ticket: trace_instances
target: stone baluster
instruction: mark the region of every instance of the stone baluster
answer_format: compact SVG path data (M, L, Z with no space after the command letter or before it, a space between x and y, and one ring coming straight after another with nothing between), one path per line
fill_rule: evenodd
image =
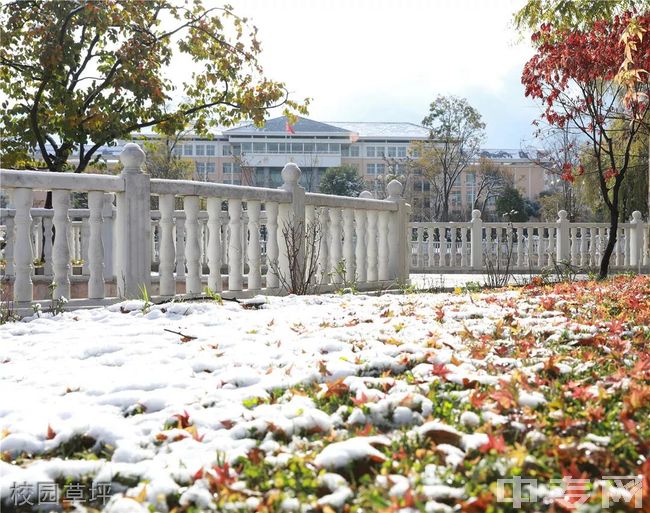
M43 219L43 224L44 238L43 247L44 269L44 276L52 276L53 271L52 258L53 235L52 228L53 224L52 217L46 215Z
M247 251L249 271L248 272L248 284L247 288L250 290L256 290L261 289L260 252L260 215L261 205L260 201L249 200L247 203L248 217L248 231L249 237Z
M427 233L428 237L427 244L427 265L428 269L435 269L435 226L432 224L427 224Z
M525 264L524 259L524 236L522 227L518 227L516 230L517 243L517 247L516 262L518 268L524 268Z
M221 292L222 288L221 268L222 262L221 219L222 199L211 197L207 199L208 225L208 238L207 257L209 269L208 286L212 291Z
M366 283L367 279L367 227L368 211L359 209L354 210L356 230L356 241L355 256L357 280L361 283ZM372 197L369 191L365 191L360 194L360 198L365 198Z
M641 266L643 262L644 246L644 234L646 226L642 219L642 214L638 211L634 211L632 214L632 221L631 219L632 228L630 231L630 241L629 252L630 256L629 261L629 265L635 267Z
M378 279L381 281L385 281L390 279L389 255L389 221L390 213L386 211L380 211L378 217Z
M319 256L318 261L318 270L317 279L320 284L328 284L330 280L329 271L330 273L330 256L329 252L330 242L330 236L329 209L325 207L321 207L319 210L318 215L321 231Z
M578 230L576 227L570 227L570 261L571 265L576 265L579 263L578 256L578 240L577 236Z
M266 281L266 287L270 289L274 289L279 287L278 265L279 254L278 237L278 223L279 207L278 203L268 201L265 205L267 216L267 241L266 258L267 262Z
M53 295L55 299L63 297L70 298L70 273L71 269L69 244L70 220L68 214L70 202L70 195L69 191L63 190L56 190L52 192L54 215L53 223L55 232L55 236L53 250L53 269L54 277L53 282L55 286Z
M344 208L343 213L343 257L345 261L345 277L346 281L351 282L355 281L356 269L355 263L354 232L354 211L349 208Z
M90 239L90 223L89 218L82 218L80 229L80 239L82 266L82 275L89 275L90 271L89 260L89 255L90 247L89 249Z
M89 191L88 196L89 214L90 216L88 221L89 229L86 259L89 261L87 266L89 275L88 288L88 298L93 299L101 299L105 297L104 280L104 250L102 238L103 208L104 193L100 191ZM83 265L86 266L86 260Z
M341 209L337 208L329 208L331 242L330 249L330 263L331 283L336 284L342 283L342 277L338 271L340 270L340 266L343 256L342 252L341 229L342 222L341 215L342 217Z
M159 208L161 216L159 225L160 229L159 262L159 292L161 296L172 296L176 294L176 286L174 277L175 259L176 259L174 243L174 218L173 220L175 197L171 194L166 194L159 197Z
M374 282L378 280L378 229L377 225L378 221L378 211L374 210L368 210L368 217L367 240L367 259L368 261L366 277L368 282Z
M15 245L15 217L11 216L7 216L6 221L6 237L7 237L5 249L5 255L6 263L5 274L8 278L15 275L14 259L15 253L14 249Z
M471 236L471 252L470 256L471 260L471 268L475 270L481 270L483 264L482 260L483 256L483 230L480 210L475 209L472 211L471 230L470 228Z
M186 281L186 294L198 294L202 292L201 279L200 248L198 215L199 211L199 196L185 196L183 201L186 218L185 224L186 234L186 242L185 246L187 274Z
M175 221L175 236L176 258L176 276L180 281L184 280L186 275L185 266L186 259L185 254L185 218L180 216L176 216Z
M418 225L416 233L416 266L421 269L424 265L424 228L420 225Z
M34 256L35 260L40 260L41 255L42 237L42 217L39 216L32 219L32 225L30 238L30 242L32 242L32 252Z
M242 201L238 199L229 199L228 204L229 222L228 226L229 234L228 259L229 274L228 275L228 289L232 291L241 291L243 287L242 264L242 247L240 234L241 228Z
M13 251L13 269L15 276L13 287L13 295L14 301L19 303L32 301L33 297L32 277L34 256L32 252L31 235L31 226L32 220L30 211L33 201L33 193L31 189L23 188L18 188L13 191L13 200L15 211L13 236L8 236L14 240Z

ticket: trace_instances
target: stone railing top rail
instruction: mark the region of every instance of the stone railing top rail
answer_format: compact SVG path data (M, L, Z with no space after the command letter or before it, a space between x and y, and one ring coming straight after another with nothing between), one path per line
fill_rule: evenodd
M316 193L305 193L305 205L335 208L349 208L367 210L394 211L398 211L398 205L393 201L372 199L361 197L354 198L354 197L339 196Z
M2 179L1 184L2 188L28 188L34 190L66 190L78 192L96 191L111 192L123 192L125 187L123 178L119 176L88 174L64 173L57 173L40 171L0 169Z
M292 195L290 192L280 189L222 184L181 180L151 179L151 193L155 195L160 195L169 194L181 196L194 196L223 198L224 200L230 199L268 201L280 203L290 203L292 199Z

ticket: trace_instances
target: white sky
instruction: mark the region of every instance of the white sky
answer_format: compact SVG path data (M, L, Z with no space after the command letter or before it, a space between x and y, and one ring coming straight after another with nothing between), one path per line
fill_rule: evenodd
M532 138L531 122L540 111L531 100L525 98L520 78L523 65L532 54L531 46L520 41L512 26L512 14L523 4L521 0L230 0L238 15L249 17L258 28L263 50L261 60L268 77L285 82L295 99L312 97L309 117L321 121L407 121L420 123L436 93L464 96L481 112L487 125L486 147L519 148L524 140L530 142ZM218 0L206 0L204 5L209 6Z

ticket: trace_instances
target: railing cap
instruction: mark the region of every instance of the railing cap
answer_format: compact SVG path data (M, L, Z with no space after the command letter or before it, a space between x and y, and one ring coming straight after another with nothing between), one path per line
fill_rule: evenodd
M566 210L561 210L558 212L559 220L557 221L566 221L568 218L568 214Z
M290 185L292 186L297 185L301 175L301 171L299 167L294 163L288 163L282 168L281 176L285 185Z
M402 193L403 187L400 181L394 179L388 184L386 189L388 193L388 199L394 200L400 197Z
M632 213L632 221L630 222L637 223L641 222L642 218L642 216L641 212L637 210Z
M473 209L471 214L473 222L475 220L480 220L481 218L481 211L477 209Z
M124 147L120 155L120 160L124 167L122 172L128 174L142 172L141 169L146 157L145 153L140 146L134 143L127 143Z

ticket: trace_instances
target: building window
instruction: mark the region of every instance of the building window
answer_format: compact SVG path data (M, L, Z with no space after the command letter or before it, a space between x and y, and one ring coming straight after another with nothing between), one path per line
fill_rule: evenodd
M303 144L301 143L291 143L290 146L292 155L293 154L302 154L303 152Z
M304 153L314 153L315 149L315 144L313 143L304 143Z
M254 144L253 142L253 152L256 153L266 153L266 143L255 142Z
M270 153L277 154L278 152L278 143L273 143L269 142L268 144L267 142L267 152Z
M195 145L196 156L204 156L205 154L205 145L201 144L196 144L198 145Z
M209 156L215 156L215 144L207 144L206 147L206 155Z
M385 170L385 165L383 164L367 164L367 174L369 175L376 176L383 175Z
M397 147L397 157L400 158L406 158L407 150L407 148L405 147Z
M210 175L214 175L216 171L216 163L212 162L208 162L207 164L206 162L206 174Z
M367 146L366 149L366 156L369 157L375 157L376 155L375 147L373 146Z
M340 154L341 152L341 145L337 143L330 143L329 146L329 152L335 154Z
M317 153L328 153L328 144L326 143L317 143L316 145L316 149Z
M390 157L395 158L397 155L397 148L394 146L388 146L387 151L387 156Z
M459 191L452 191L451 198L451 204L452 208L459 208L461 205L461 192Z
M184 150L184 155L187 156L192 156L193 154L193 145L189 144L186 144L183 146Z
M468 172L466 175L466 184L469 185L474 185L476 182L476 176L475 172Z
M196 168L196 175L198 176L199 180L204 180L206 179L205 172L205 163L199 162L195 162Z
M225 156L229 156L233 154L233 148L231 145L227 144L224 144L222 148L222 155Z
M353 157L359 157L360 153L359 150L359 146L353 145L351 146L350 147L350 156Z
M242 143L241 146L241 150L242 154L248 154L252 153L252 144L250 143Z
M223 179L224 183L237 185L241 185L241 170L236 166L232 163L223 163L222 167L223 173Z

